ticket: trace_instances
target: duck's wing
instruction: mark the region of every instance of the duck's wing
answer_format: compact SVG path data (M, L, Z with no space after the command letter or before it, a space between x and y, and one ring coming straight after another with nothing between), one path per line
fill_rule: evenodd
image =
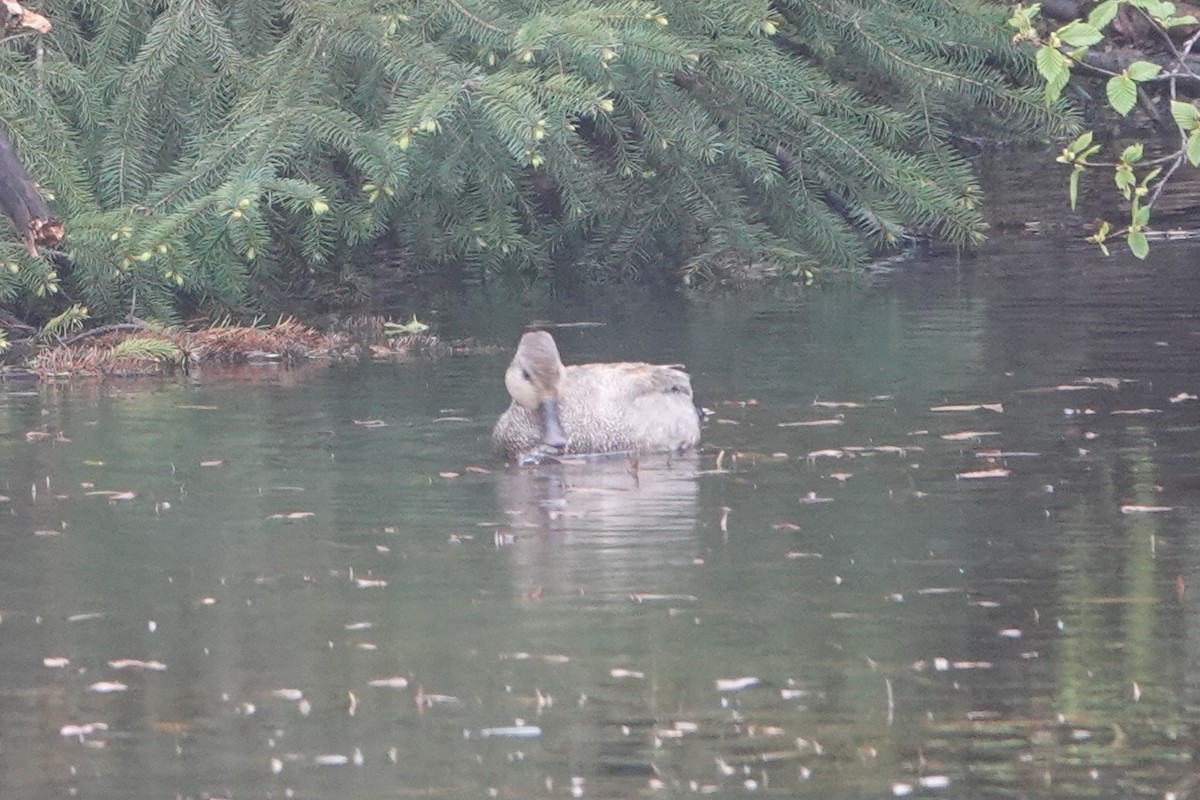
M690 377L681 365L660 365L644 363L621 363L611 365L622 372L622 383L630 397L636 398L650 395L667 394L677 394L691 397L692 393Z

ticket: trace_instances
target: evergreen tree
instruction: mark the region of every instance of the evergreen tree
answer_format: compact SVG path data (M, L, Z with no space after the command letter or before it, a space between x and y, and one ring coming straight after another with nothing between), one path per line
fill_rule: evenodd
M47 0L41 10L56 26L48 36L10 36L0 49L0 114L31 173L51 195L68 232L63 253L33 260L15 244L0 251L0 302L29 305L52 294L89 305L96 317L128 313L171 319L183 308L234 309L256 305L267 292L298 292L343 281L382 242L412 265L464 264L482 275L498 272L577 274L590 280L682 269L689 275L714 271L730 257L771 260L790 269L847 268L913 232L964 245L980 237L979 191L968 165L947 141L954 124L1039 136L1064 133L1072 120L1021 85L1032 67L1007 41L1000 13L975 0L567 0L253 0Z

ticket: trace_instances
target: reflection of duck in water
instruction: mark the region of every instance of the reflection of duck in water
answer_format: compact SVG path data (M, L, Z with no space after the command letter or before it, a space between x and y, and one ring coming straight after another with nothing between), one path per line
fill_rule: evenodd
M564 366L552 335L542 330L524 334L504 378L513 402L496 423L492 438L498 450L510 458L524 457L534 460L548 454L580 454L626 452L664 452L688 449L700 440L699 414L693 401L690 377L679 367L629 362L604 363Z

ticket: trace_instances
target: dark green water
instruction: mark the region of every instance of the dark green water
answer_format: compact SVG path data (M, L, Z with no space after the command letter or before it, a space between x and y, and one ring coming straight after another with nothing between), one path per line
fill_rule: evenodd
M404 364L202 375L159 382L0 387L0 798L626 797L688 795L810 797L1183 797L1193 792L1200 677L1197 649L1200 555L1193 542L1200 505L1200 402L1200 342L1195 246L1157 245L1148 265L1035 238L997 239L973 261L916 261L865 286L816 294L606 301L587 307L461 299L434 309L441 332L511 346L528 318L608 323L556 332L565 359L686 362L701 401L715 410L698 456L569 468L506 469L491 458L486 436L506 401L501 377L507 354ZM935 406L979 404L1003 409L932 411ZM982 470L1008 470L1006 477L961 477Z

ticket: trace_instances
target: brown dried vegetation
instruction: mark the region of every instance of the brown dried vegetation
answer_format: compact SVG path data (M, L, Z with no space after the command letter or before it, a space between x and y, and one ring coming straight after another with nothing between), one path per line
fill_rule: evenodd
M140 323L110 326L37 347L26 359L23 367L9 369L45 378L55 376L138 376L175 373L200 364L298 364L362 359L403 360L419 355L434 356L476 350L472 343L460 341L446 342L429 333L407 333L388 335L380 318L371 317L344 321L325 332L288 317L268 326L222 324L203 327L166 327Z

